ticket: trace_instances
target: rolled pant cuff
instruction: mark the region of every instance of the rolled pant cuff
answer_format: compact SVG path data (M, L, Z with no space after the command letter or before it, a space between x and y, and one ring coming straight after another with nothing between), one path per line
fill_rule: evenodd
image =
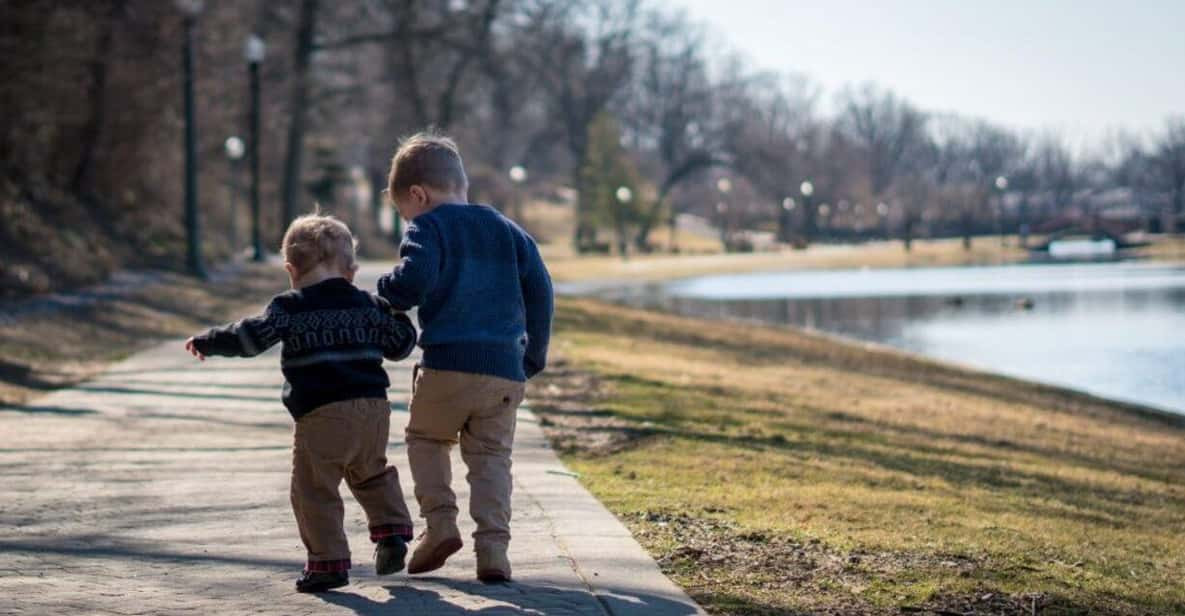
M337 559L339 560L307 561L305 570L309 572L316 573L341 572L351 570L351 559Z
M370 527L370 538L372 542L377 542L383 539L394 536L400 537L410 542L414 537L412 525L399 525L389 524L387 525L381 525Z

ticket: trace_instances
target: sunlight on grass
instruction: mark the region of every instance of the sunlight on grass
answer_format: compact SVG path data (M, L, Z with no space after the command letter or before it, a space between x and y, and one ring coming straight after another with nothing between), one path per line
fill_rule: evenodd
M599 374L610 393L597 408L629 422L646 436L624 451L610 455L569 453L566 460L601 500L626 521L672 577L708 606L723 613L759 613L765 609L862 609L953 604L984 599L1045 606L1046 613L1181 613L1185 603L1185 431L1181 423L1070 392L941 365L880 348L869 349L799 332L680 318L581 300L560 300L557 330L560 351L572 364ZM714 561L712 546L742 546ZM707 549L691 549L703 535Z

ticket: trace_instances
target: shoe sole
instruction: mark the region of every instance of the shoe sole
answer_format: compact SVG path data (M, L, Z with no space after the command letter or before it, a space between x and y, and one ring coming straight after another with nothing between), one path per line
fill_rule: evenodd
M349 580L345 580L328 584L321 584L311 587L297 587L296 590L301 593L319 593L349 585Z
M415 568L408 567L408 574L415 574L424 573L436 570L442 567L450 556L458 551L463 547L463 541L459 538L442 541L430 554L427 562Z
M405 544L392 548L388 548L394 553L383 558L384 553L381 548L376 558L375 563L376 574L381 576L393 574L403 570L406 565L406 560L407 548Z
M510 576L504 572L499 570L484 570L476 572L479 580L484 583L503 583L510 582L511 580Z

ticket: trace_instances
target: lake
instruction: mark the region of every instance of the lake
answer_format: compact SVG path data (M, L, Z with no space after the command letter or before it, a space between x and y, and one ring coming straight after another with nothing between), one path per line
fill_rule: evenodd
M1122 262L1094 264L1061 264L874 270L800 271L709 276L656 284L571 286L563 290L687 315L793 325L887 345L952 362L1185 414L1185 265Z

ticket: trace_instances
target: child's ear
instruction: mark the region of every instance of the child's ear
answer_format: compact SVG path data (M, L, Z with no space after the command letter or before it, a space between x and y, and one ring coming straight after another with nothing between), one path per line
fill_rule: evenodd
M430 200L430 196L422 185L413 185L408 189L408 193L411 199L418 205L422 206L427 205Z
M299 276L296 267L292 264L288 262L284 262L284 267L286 271L289 275L292 280L296 280Z

